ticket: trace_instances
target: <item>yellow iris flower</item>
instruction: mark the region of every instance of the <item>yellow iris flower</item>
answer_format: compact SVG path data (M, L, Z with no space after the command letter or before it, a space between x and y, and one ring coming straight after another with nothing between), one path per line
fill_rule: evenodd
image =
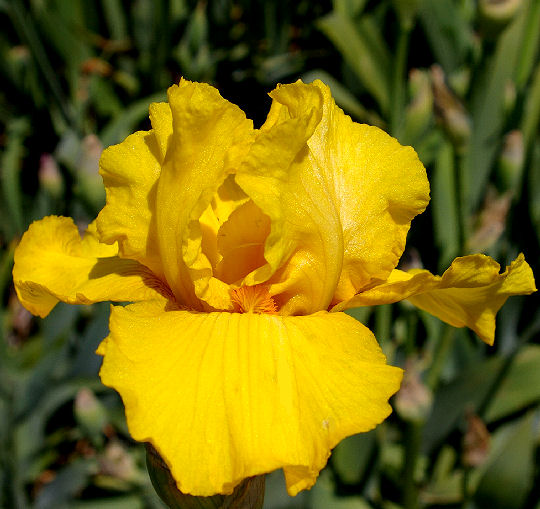
M279 86L270 94L273 101L266 123L258 130L239 108L223 99L214 87L183 80L168 90L168 102L150 105L151 130L136 133L104 151L100 164L107 195L106 205L82 237L70 218L50 216L32 224L17 247L13 276L19 299L32 313L45 317L59 300L77 305L109 300L134 302L126 306L111 306L110 333L97 350L104 358L100 374L103 383L118 390L125 404L129 429L135 440L151 442L169 466L181 492L202 496L229 492L245 478L282 468L290 495L312 486L334 447L344 437L372 429L392 412L387 400L401 386L402 370L388 365L371 331L342 311L351 307L395 302L404 299L457 327L468 326L489 344L493 343L495 314L509 296L534 292L533 273L521 254L501 275L497 263L483 254L458 258L441 278L423 270L406 272L396 269L412 219L429 204L429 186L424 168L412 147L404 147L378 128L355 123L337 107L327 86L320 82Z

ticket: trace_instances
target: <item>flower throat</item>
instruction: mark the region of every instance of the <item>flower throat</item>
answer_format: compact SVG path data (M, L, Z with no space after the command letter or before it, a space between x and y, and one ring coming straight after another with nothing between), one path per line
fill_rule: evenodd
M233 304L234 312L243 313L270 314L277 314L277 307L275 301L269 293L267 287L263 285L257 285L255 286L244 286L237 289L231 290L231 299Z

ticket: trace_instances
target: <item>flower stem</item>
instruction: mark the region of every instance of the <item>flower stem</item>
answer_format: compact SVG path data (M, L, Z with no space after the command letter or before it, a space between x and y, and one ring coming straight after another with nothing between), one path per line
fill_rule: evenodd
M405 440L405 451L404 478L403 505L405 509L417 509L419 505L418 502L418 488L415 481L415 475L416 467L420 453L422 432L423 428L423 422L412 421L407 424Z
M391 327L392 307L390 303L386 305L380 305L375 308L375 336L381 345L388 341L391 335Z
M425 382L428 387L433 390L437 387L441 373L452 345L455 333L455 328L451 326L446 325L443 331L442 335L436 348L430 370L427 374Z

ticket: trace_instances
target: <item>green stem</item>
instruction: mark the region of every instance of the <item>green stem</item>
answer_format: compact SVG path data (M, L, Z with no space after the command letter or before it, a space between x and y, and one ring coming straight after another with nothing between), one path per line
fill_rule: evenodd
M385 305L380 305L375 308L375 335L379 342L382 344L390 339L391 332L391 328L392 306L389 304Z
M458 212L460 241L459 252L460 255L464 253L466 248L467 242L470 236L470 225L469 218L471 211L469 203L470 203L470 190L468 180L467 167L464 155L455 150L455 163L457 182L456 191L458 198L457 202L458 208Z
M407 422L405 441L405 460L403 476L404 483L403 498L403 505L405 509L417 509L419 505L418 502L418 487L415 481L415 476L416 466L420 455L421 441L423 427L423 423L419 422Z
M540 2L531 2L529 6L529 10L523 33L523 37L520 50L517 56L517 61L515 75L515 82L518 88L525 87L531 73L531 68L533 67L540 37L538 30L540 13Z
M436 348L429 372L428 372L425 380L426 384L431 390L435 390L439 382L439 379L452 346L455 333L455 328L446 324L442 334L442 335Z
M469 506L470 495L469 484L471 468L467 466L464 467L462 482L461 486L462 488L462 508L465 509Z
M25 494L23 488L23 482L19 467L19 458L17 452L15 406L15 389L13 380L9 377L3 361L0 361L0 395L6 410L7 421L5 425L6 432L4 436L0 436L0 464L4 474L0 478L0 505L4 507L23 508L28 506ZM7 359L7 349L4 344L0 354L1 359Z

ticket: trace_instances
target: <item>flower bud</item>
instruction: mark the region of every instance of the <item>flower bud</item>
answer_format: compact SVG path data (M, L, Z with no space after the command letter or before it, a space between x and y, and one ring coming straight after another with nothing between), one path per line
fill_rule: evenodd
M78 164L78 174L79 180L78 185L82 194L87 197L91 204L98 208L104 203L105 199L103 185L101 177L98 172L99 170L99 161L103 148L101 142L96 135L91 134L84 137L81 143Z
M64 164L72 171L76 178L77 192L90 204L98 211L105 201L105 194L101 177L98 172L99 170L99 161L103 148L102 144L96 135L92 134L85 136L82 140L72 132L68 131L62 138L56 150L55 156L58 161Z
M81 427L88 435L92 442L96 445L101 445L103 441L103 437L102 432L107 420L106 410L90 389L86 388L82 388L78 392L75 399L74 412L75 416Z
M394 10L397 12L400 23L402 27L408 30L412 28L415 19L419 4L419 0L393 0Z
M139 483L145 477L143 471L137 468L136 463L134 458L124 446L118 440L112 440L107 445L105 449L99 458L100 471L101 475L111 478L130 483Z
M45 190L54 198L59 198L63 191L63 180L56 162L53 156L49 154L42 154L38 172L38 177L40 185Z
M482 465L486 460L488 456L490 448L490 435L483 421L476 415L469 412L467 415L467 429L463 439L463 464L469 467L477 467Z
M444 72L440 66L434 65L431 69L431 75L433 90L435 109L438 118L457 149L463 149L469 139L471 132L471 121L463 105L447 86L445 82Z
M494 245L498 241L505 229L507 215L512 201L511 193L507 192L499 196L493 188L488 188L484 204L481 210L475 220L475 224L473 232L467 241L466 250L471 253L476 252L485 252Z
M497 37L502 31L514 18L522 4L522 0L479 0L478 4L478 8L481 30L486 37L492 39Z
M421 380L419 363L408 360L403 379L400 391L397 393L395 403L396 410L403 419L414 422L424 422L430 414L432 406L433 398L432 392L426 384Z
M172 509L261 509L263 505L265 480L264 475L248 478L241 482L230 495L223 495L219 494L206 497L201 497L185 494L179 491L175 481L169 469L154 447L150 444L146 444L148 472L154 488L162 500Z
M414 69L410 73L409 83L410 93L412 100L406 108L405 117L404 137L408 143L412 143L424 134L432 122L433 114L433 93L430 81L429 76L426 72Z
M510 116L514 110L516 105L517 93L515 84L509 80L506 84L504 90L503 102L504 112L505 116Z
M515 198L519 190L521 183L524 165L525 155L525 150L522 131L514 130L505 135L503 146L499 161L499 172L502 183L504 189L512 192Z

